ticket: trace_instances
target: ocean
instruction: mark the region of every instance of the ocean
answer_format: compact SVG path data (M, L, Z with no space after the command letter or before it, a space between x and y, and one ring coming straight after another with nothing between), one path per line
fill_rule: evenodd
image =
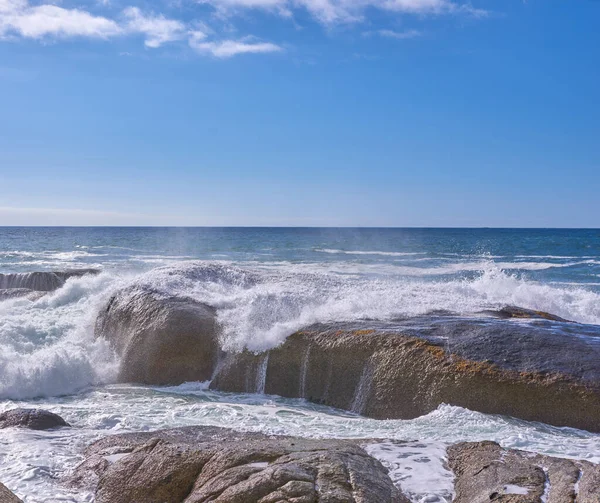
M504 446L600 462L600 435L486 414L444 404L426 416L411 420L375 420L298 400L263 395L218 393L207 389L207 383L187 383L173 388L115 384L118 361L106 343L93 337L96 314L116 289L138 282L160 285L163 290L184 294L216 307L222 330L222 345L229 350L249 349L257 352L277 346L296 330L316 322L394 318L444 310L465 314L511 305L549 312L567 319L600 326L600 230L507 229L191 228L30 228L0 227L0 273L25 273L85 268L99 269L100 274L69 278L62 287L38 298L10 298L0 301L0 412L17 406L42 407L58 413L77 428L46 432L0 429L0 480L27 502L68 501L93 501L93 494L71 492L58 481L82 459L82 448L90 442L108 434L198 424L225 426L242 430L316 437L379 438L413 441L406 444L370 444L368 450L388 466L396 483L416 502L450 502L452 497L451 475L443 465L445 445L461 440L497 440ZM195 275L177 275L177 271L192 269Z

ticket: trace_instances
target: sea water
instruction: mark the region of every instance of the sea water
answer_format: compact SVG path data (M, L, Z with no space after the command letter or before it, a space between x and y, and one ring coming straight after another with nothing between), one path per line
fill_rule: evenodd
M109 434L187 425L214 425L277 434L365 439L365 448L387 466L393 479L416 502L452 501L452 476L444 465L445 445L462 440L495 440L506 446L600 462L600 435L478 413L445 404L426 416L408 421L379 421L297 400L266 396L217 393L208 390L205 383L190 383L172 388L144 387L114 383L119 360L103 340L94 340L93 327L97 312L117 288L143 284L170 293L186 295L215 306L223 330L221 342L226 349L259 351L279 345L293 331L315 322L389 318L421 314L440 309L466 314L509 304L549 312L581 323L600 324L600 230L416 229L150 228L0 228L0 273L20 273L97 267L101 274L70 278L62 287L38 299L18 298L0 301L0 412L18 406L47 408L63 416L75 428L46 432L0 429L0 480L27 502L64 501L94 501L91 494L69 491L57 480L82 460L82 449L93 440Z

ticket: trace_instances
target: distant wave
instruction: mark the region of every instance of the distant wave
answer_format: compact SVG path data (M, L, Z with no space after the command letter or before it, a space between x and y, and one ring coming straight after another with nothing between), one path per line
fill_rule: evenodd
M318 252L332 254L362 255L370 255L393 256L410 256L423 255L426 253L420 252L396 252L374 251L353 251L334 249L314 249L315 252Z

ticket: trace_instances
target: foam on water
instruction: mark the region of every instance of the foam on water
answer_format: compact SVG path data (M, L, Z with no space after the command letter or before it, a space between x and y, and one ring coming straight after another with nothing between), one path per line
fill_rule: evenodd
M568 319L586 323L600 323L600 295L582 287L559 286L529 281L504 271L491 261L482 265L482 272L473 278L445 280L418 280L388 270L386 274L366 274L362 266L354 267L345 263L246 263L241 267L228 262L205 262L183 263L153 270L137 278L135 284L160 290L172 295L186 295L216 307L223 330L223 346L229 350L249 349L259 351L271 348L281 343L293 332L312 323L364 319L388 319L396 317L417 315L441 309L462 313L471 313L510 304L553 313Z
M111 380L116 372L116 359L105 341L93 339L93 325L99 308L106 300L108 293L120 283L114 276L102 274L97 276L76 277L68 279L63 287L34 301L26 299L12 299L0 303L0 398L22 398L70 393L84 386Z
M495 440L504 446L534 451L556 456L578 458L600 463L600 435L567 428L559 428L502 417L483 414L456 407L444 405L427 415L411 420L374 420L299 400L252 394L232 394L212 392L206 389L206 383L189 383L176 387L138 387L123 385L111 385L87 390L75 396L56 397L37 400L33 405L49 409L65 418L75 428L44 432L10 429L0 430L0 480L20 496L27 496L26 503L40 503L46 501L91 501L91 495L70 491L58 483L58 478L66 474L83 459L82 450L89 442L110 434L194 425L227 426L238 430L319 438L344 438L365 439L361 444L390 470L391 477L416 503L429 502L450 503L452 490L452 477L445 464L445 446L460 441ZM0 412L16 406L32 406L32 401L0 401Z
M580 286L560 285L536 282L508 273L492 261L481 263L481 272L470 278L424 279L407 277L391 265L377 267L377 273L365 269L364 265L341 262L324 263L250 262L239 264L223 261L179 261L172 265L156 268L142 274L110 269L99 275L70 278L64 286L34 301L24 298L16 298L0 302L0 397L19 398L69 393L87 385L110 382L115 372L115 357L101 340L93 340L93 325L100 307L116 289L128 285L147 287L173 295L189 296L217 308L222 331L222 344L225 349L262 351L282 343L288 335L312 323L364 319L385 319L422 314L439 309L463 313L471 313L510 304L553 313L568 319L586 323L600 323L600 294Z

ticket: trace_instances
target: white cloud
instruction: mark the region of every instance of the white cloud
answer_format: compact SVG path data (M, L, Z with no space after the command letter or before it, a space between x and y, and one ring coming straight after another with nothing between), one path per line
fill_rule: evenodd
M423 35L421 31L412 29L403 31L397 31L386 29L382 29L374 32L367 32L366 35L376 34L382 37L387 38L391 38L400 40L416 38Z
M348 23L357 22L364 19L365 11L370 8L402 14L427 15L437 15L462 13L478 16L485 15L485 10L475 9L464 3L458 3L454 0L198 0L202 3L210 4L221 13L226 12L234 13L242 9L259 9L278 12L288 16L294 9L304 8L315 18L323 24Z
M46 37L55 37L59 38L78 37L98 38L105 39L122 33L122 29L115 21L99 16L95 16L85 11L74 9L67 9L53 5L43 5L31 7L22 1L0 0L0 37L12 34L28 38L38 39Z
M0 0L0 39L28 38L37 40L44 39L63 39L77 37L105 39L142 34L146 48L158 48L165 44L178 41L185 41L198 53L221 58L229 58L239 54L279 52L283 50L279 45L250 38L233 39L229 36L218 36L208 27L197 21L184 22L176 19L170 19L159 13L144 12L138 7L127 7L119 14L108 17L97 15L82 9L61 7L53 4L30 5L27 0ZM307 10L318 22L328 25L359 22L364 19L370 10L375 9L391 14L436 15L466 13L475 16L485 16L485 11L474 9L462 0L195 0L201 3L210 4L222 15L232 15L241 10L259 9L273 12L286 18L299 9ZM417 37L422 34L415 30L400 31L386 30L377 30L365 33L389 38L404 39ZM97 6L110 4L110 0L95 0Z
M0 0L0 38L11 37L21 37L34 39L82 37L104 39L135 34L145 35L145 46L151 48L157 48L166 43L182 40L187 40L190 46L199 53L212 55L218 58L228 58L238 54L257 53L268 53L282 51L281 47L272 43L256 41L252 39L208 41L211 30L200 23L191 23L189 26L179 20L169 19L160 14L145 13L136 7L129 7L123 10L119 21L100 16L78 9L67 9L54 5L30 6L26 0ZM262 0L240 0L251 3Z
M126 19L125 27L128 32L133 33L140 33L146 35L145 46L152 48L156 48L165 43L180 40L186 36L186 27L182 22L166 18L162 15L157 15L153 14L147 15L143 14L139 8L135 7L128 7L123 12Z
M249 42L241 40L226 40L215 42L206 42L199 40L190 39L190 46L199 53L210 54L218 58L229 58L239 54L258 53L268 53L279 52L283 50L280 46L272 43L262 42Z

